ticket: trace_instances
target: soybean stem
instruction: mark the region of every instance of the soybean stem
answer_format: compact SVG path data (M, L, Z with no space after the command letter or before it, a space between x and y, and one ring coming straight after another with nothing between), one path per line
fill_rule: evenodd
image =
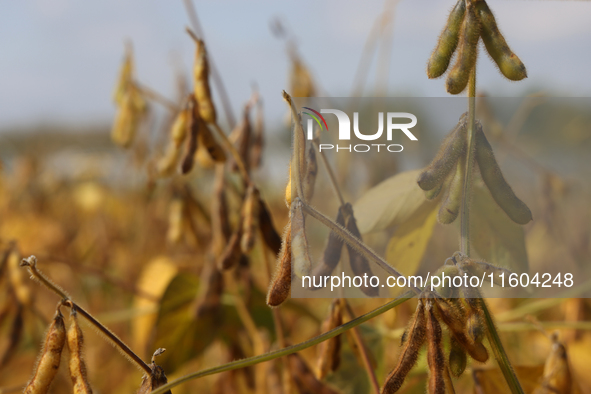
M461 228L460 249L466 256L470 257L470 223L469 219L470 201L472 186L472 177L474 157L475 135L475 113L476 73L476 67L473 67L469 77L468 88L468 147L466 165L466 171L463 191L462 195L461 218ZM487 330L487 337L492 348L498 364L513 394L524 394L519 381L505 351L495 326L491 315L484 300L480 297L480 302L485 319ZM481 297L479 291L477 296Z
M118 348L149 375L152 372L150 367L138 356L121 340L107 328L81 307L72 301L67 293L48 279L42 272L37 269L37 260L35 256L30 256L29 258L25 259L21 262L21 266L26 266L32 277L34 279L58 295L62 298L61 304L73 308L94 326Z
M246 367L295 353L316 345L341 334L384 313L408 300L413 297L413 293L410 290L398 298L387 303L366 314L352 320L332 330L301 343L271 352L261 355L231 362L219 366L188 374L156 389L152 391L152 394L162 394L171 389L181 384L191 380L223 372L229 371Z
M292 171L292 175L296 185L297 196L306 204L306 199L303 190L303 174L305 159L305 138L303 129L301 125L297 111L291 97L287 92L283 91L283 96L290 107L291 115L293 119L294 125L293 159L291 167Z
M475 99L476 77L476 67L474 67L471 72L468 85L468 131L467 135L468 139L468 147L467 154L465 179L462 196L462 203L460 215L461 225L460 249L466 256L470 255L469 213L470 205L470 199L472 183L472 177L474 157L475 125Z
M314 146L318 149L321 159L329 177L330 181L335 193L340 201L340 206L344 206L345 202L343 196L339 187L334 173L327 159L325 154L319 148L319 146L315 140L313 142Z
M114 344L118 348L133 361L142 369L149 375L150 375L152 371L150 367L137 355L120 339L113 333L107 328L103 325L97 320L89 313L77 304L70 300L71 303L74 309L81 315Z

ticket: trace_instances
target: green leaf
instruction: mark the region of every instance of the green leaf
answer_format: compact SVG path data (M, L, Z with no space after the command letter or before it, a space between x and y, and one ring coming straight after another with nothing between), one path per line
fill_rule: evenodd
M481 258L495 265L506 268L516 273L529 272L529 266L525 242L525 237L523 227L513 222L495 202L487 189L475 182L472 191L471 216L471 226L470 233L472 246Z
M419 174L422 170L414 170L396 174L370 189L354 204L354 211L359 229L362 234L381 230L404 223L425 210L430 211L437 203L437 199L431 202L425 198L424 192L418 185L416 181Z
M158 358L158 364L163 367L167 374L172 373L186 362L197 357L211 344L217 339L221 340L227 343L234 342L243 328L243 324L232 304L211 305L207 312L196 318L196 312L200 285L198 277L185 273L179 273L170 282L161 300L156 325L154 348L163 347L169 350ZM256 288L251 288L250 297L245 302L257 327L263 327L274 335L273 315L265 300L265 294Z
M194 316L199 285L199 280L196 276L184 273L178 273L170 282L161 300L158 316L156 322L156 332L154 344L154 348L163 347L169 350L158 358L158 364L163 367L167 374L172 373L185 362L199 355L215 338L217 331L213 326L215 316L210 316L197 320Z

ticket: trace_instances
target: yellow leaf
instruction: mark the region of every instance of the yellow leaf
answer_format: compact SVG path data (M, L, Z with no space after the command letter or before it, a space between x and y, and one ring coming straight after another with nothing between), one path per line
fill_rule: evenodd
M143 310L147 310L158 305L158 300L164 293L169 283L177 272L177 268L169 258L165 256L159 256L150 261L143 270L136 285L137 290L154 298L152 299L139 295L134 297L134 309ZM146 356L154 351L146 348L148 340L152 332L157 316L157 312L145 314L135 317L132 321L131 326L133 337L134 348L140 349L141 353Z
M359 231L363 234L376 231L380 231L392 226L400 225L425 210L430 212L437 205L438 199L431 201L426 199L423 191L418 185L416 180L421 170L414 170L396 174L370 189L353 205Z
M397 269L402 275L407 276L414 275L419 267L432 234L433 229L436 222L437 214L436 205L431 205L429 210L422 210L417 214L410 218L396 229L392 237L389 241L386 251L386 260L389 264ZM392 291L397 293L403 288L393 287Z

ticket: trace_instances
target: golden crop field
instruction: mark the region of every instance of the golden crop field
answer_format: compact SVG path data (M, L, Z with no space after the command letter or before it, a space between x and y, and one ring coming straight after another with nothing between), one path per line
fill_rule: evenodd
M0 135L0 393L220 393L237 394L478 393L591 393L591 315L589 265L591 254L591 218L588 161L591 137L589 101L584 98L562 100L542 91L515 98L498 98L479 88L481 64L495 65L496 78L520 83L535 74L537 67L524 63L501 28L510 23L494 17L495 1L459 0L441 20L441 35L433 37L424 79L442 78L445 98L419 100L394 98L377 81L374 99L362 98L371 55L361 60L350 98L328 98L310 60L299 50L298 29L274 18L270 32L285 50L289 64L284 90L265 98L254 82L251 96L242 103L227 92L227 78L211 57L212 47L200 23L199 2L183 1L189 25L177 35L195 47L189 74L177 73L173 98L142 82L135 43L126 41L110 98L116 110L110 129L89 124L74 131L50 125L33 131ZM387 123L388 143L374 153L370 135L358 131L378 126L354 113L355 146L340 155L335 120L341 125L344 106L379 113L378 139ZM386 0L363 49L364 57L386 44L398 1ZM266 109L270 101L282 101L284 124L269 124ZM414 112L394 114L414 120L413 126L392 125L391 102ZM344 290L345 275L370 279Z

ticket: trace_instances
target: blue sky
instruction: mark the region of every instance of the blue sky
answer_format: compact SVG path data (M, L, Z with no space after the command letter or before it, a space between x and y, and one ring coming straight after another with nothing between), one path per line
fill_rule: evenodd
M114 113L111 95L126 38L133 42L136 55L138 79L170 97L174 95L174 63L179 61L187 71L192 63L194 46L184 31L188 20L181 0L113 0L91 1L60 0L3 1L0 14L0 128L55 123L81 124L86 122L109 123ZM257 83L265 101L268 122L279 121L286 114L280 92L287 87L288 61L283 43L272 36L268 22L274 17L280 17L298 39L299 51L324 91L333 96L348 95L366 37L383 7L382 0L346 1L195 1L211 54L219 68L237 112L250 93L252 82ZM489 2L510 45L528 67L529 79L516 83L503 79L486 56L480 58L478 83L481 90L497 96L514 96L544 89L557 96L591 96L591 81L589 77L591 30L591 1L542 1L490 0ZM444 80L428 80L423 69L454 0L445 0L401 0L395 10L387 90L390 95L445 96ZM372 72L369 78L369 95L375 84Z

